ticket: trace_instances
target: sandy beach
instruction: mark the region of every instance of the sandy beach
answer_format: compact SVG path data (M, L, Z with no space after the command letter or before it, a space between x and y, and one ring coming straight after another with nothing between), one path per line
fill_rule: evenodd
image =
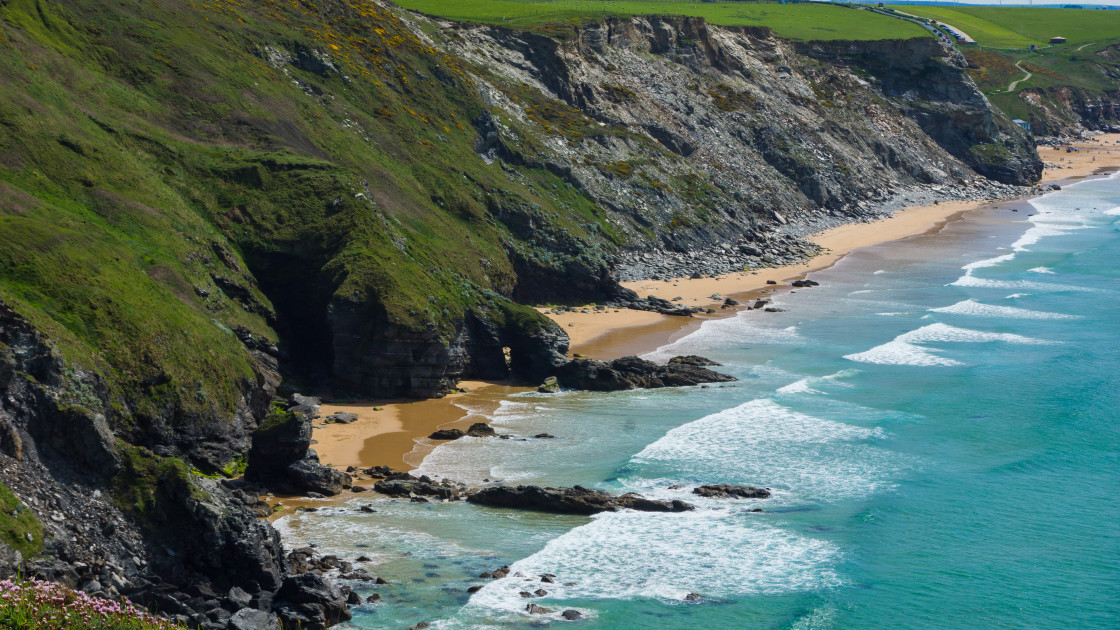
M659 281L648 280L623 283L642 296L652 295L687 305L717 309L715 314L685 318L624 309L547 315L569 332L571 352L602 360L647 352L686 335L708 319L733 314L736 309L719 309L727 296L743 302L774 291L788 290L790 282L832 265L855 249L932 232L985 204L974 201L959 201L907 208L879 221L847 224L821 232L808 238L822 248L822 253L805 263L698 279L682 278ZM315 447L324 463L340 468L385 465L395 469L414 469L438 443L426 437L438 428L465 428L482 419L509 395L531 389L502 382L463 381L458 387L467 390L430 400L335 401L322 404L322 418L340 411L354 413L360 418L352 424L325 424L317 420L314 431ZM1038 147L1044 162L1059 166L1044 171L1044 183L1073 181L1120 167L1120 134L1105 134L1072 145L1078 151Z

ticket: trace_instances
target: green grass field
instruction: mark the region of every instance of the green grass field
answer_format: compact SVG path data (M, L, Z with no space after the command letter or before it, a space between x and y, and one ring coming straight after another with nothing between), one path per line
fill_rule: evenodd
M755 2L700 2L679 0L398 0L397 4L405 8L451 19L504 25L517 28L569 26L580 22L612 16L667 14L701 17L714 24L733 26L768 26L780 37L801 40L856 40L901 39L929 36L928 32L917 25L840 5L759 3Z
M1120 12L1096 10L1008 7L936 7L897 5L890 8L915 15L937 19L957 27L975 39L980 46L1009 49L1026 49L1031 44L1048 45L1050 38L1056 36L1065 37L1069 47L1120 38Z

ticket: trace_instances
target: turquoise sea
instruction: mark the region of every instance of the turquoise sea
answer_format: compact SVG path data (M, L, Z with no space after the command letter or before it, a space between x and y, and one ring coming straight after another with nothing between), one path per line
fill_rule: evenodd
M590 518L514 512L459 503L425 505L379 499L372 514L355 510L367 497L280 519L288 544L313 542L325 553L373 558L363 566L391 583L359 593L379 592L383 602L355 608L354 628L403 628L425 620L440 628L512 628L572 624L552 615L527 615L529 601L553 610L576 609L589 617L572 628L1120 628L1120 177L1084 181L1031 201L1035 210L990 209L933 234L858 250L831 269L811 275L821 286L776 296L782 313L747 312L714 321L650 357L701 353L741 380L734 387L513 396L490 418L497 431L527 437L547 430L557 440L462 439L439 447L425 460L419 472L459 480L584 486L694 502L700 509L687 514L609 513ZM773 498L752 501L704 500L689 494L691 486L710 483L759 485L773 489ZM505 564L520 576L490 582L475 576ZM548 594L527 600L519 593L540 588ZM555 583L540 583L544 573L556 575Z

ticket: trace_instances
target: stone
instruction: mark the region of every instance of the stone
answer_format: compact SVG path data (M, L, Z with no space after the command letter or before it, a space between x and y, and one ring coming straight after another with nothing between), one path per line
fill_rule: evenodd
M350 424L358 420L358 416L356 414L347 412L338 412L331 415L326 418L326 422L329 423Z
M495 430L489 425L485 423L479 422L471 425L465 433L466 436L475 437L491 437L496 435Z
M702 595L697 593L693 592L685 595L684 601L689 602L698 602L703 599Z
M538 386L537 391L540 393L556 393L560 392L560 386L556 376L549 376Z
M531 615L536 615L551 614L553 611L550 609L531 603L526 606L525 610Z
M572 609L567 609L562 612L561 615L562 618L569 621L578 621L583 619L583 615L579 611Z
M746 486L723 484L715 484L713 485L704 485L693 489L693 494L711 498L747 498L751 499L768 498L772 495L769 489Z
M373 604L381 602L381 596L377 593L373 593L365 598L365 603L369 604Z
M453 440L458 439L464 436L464 432L459 429L440 429L429 435L428 438L434 440Z
M266 611L250 608L243 608L233 614L228 621L228 626L229 630L282 630L282 626L277 616Z

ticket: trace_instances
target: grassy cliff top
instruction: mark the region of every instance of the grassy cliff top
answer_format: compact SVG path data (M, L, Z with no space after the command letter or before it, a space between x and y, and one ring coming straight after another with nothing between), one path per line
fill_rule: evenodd
M1030 44L1048 46L1050 38L1059 36L1067 39L1066 48L1088 43L1120 39L1120 11L1048 8L1001 7L962 7L897 5L889 8L919 16L936 19L956 27L973 37L979 46L1011 49L1028 48Z
M563 25L615 16L654 15L677 15L703 18L713 24L731 26L767 26L781 37L799 40L857 40L902 39L930 36L928 32L916 25L842 5L810 4L786 4L755 2L702 2L682 0L400 0L396 3L405 8L451 19L503 25L512 28L546 28L550 25Z

